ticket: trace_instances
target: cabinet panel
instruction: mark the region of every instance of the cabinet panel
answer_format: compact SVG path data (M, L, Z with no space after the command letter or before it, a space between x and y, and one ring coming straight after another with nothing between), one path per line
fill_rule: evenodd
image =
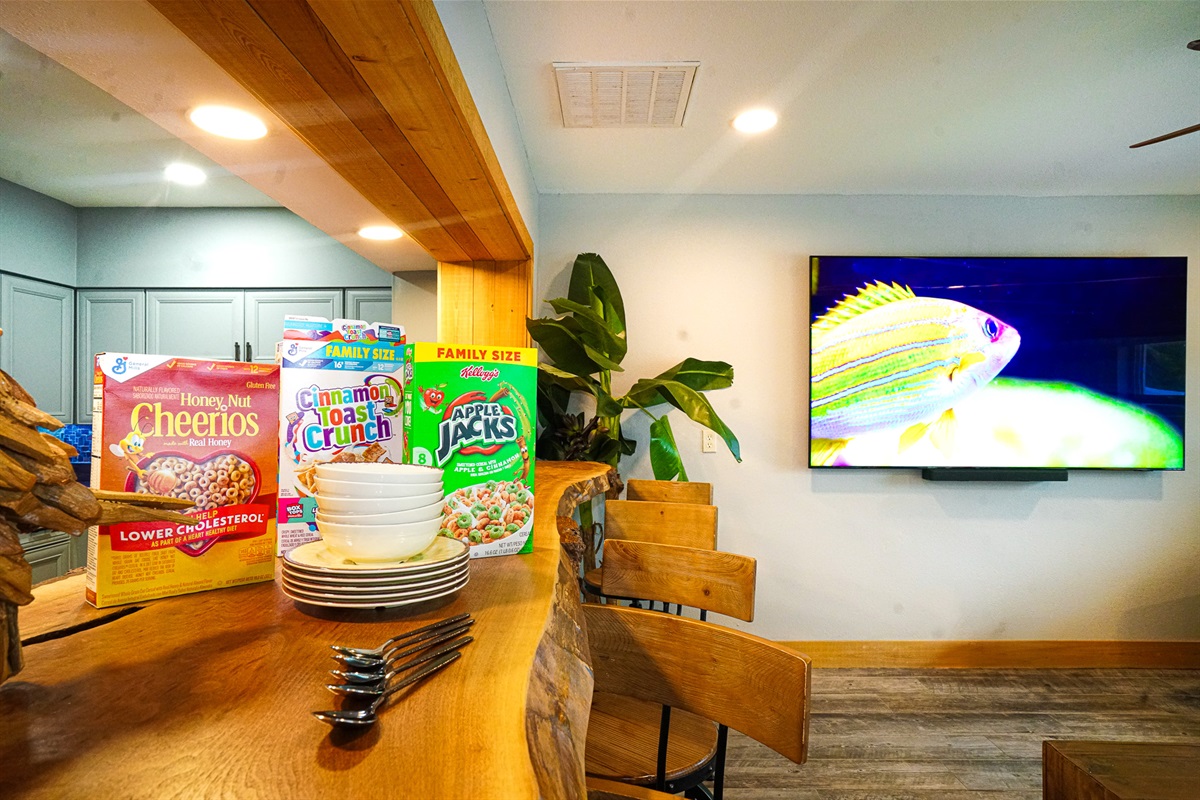
M249 360L262 363L273 363L276 342L282 339L285 315L317 316L332 319L343 317L343 290L334 289L300 291L274 290L247 291L245 337L251 348ZM243 351L242 358L247 360L247 354Z
M71 550L73 537L66 533L55 531L40 531L30 534L24 534L20 537L24 550L24 558L30 564L32 572L32 581L35 585L43 581L63 575L72 568Z
M346 318L357 319L369 322L392 322L392 291L389 287L380 289L349 289L345 290L347 311Z
M73 421L74 343L74 290L58 285L6 274L0 276L0 328L5 332L0 338L0 367L13 376L34 398L39 408L65 422Z
M146 353L146 309L145 292L141 290L78 290L76 294L76 385L75 421L79 423L91 423L94 357L98 352Z
M147 313L146 346L149 353L202 359L239 360L242 356L244 324L244 291L153 290L146 292Z

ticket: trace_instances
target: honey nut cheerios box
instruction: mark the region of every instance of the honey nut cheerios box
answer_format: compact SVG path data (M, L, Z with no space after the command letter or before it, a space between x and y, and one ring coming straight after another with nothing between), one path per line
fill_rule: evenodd
M357 320L286 316L283 340L277 344L277 360L280 365L279 421L277 446L279 451L278 555L321 537L316 529L315 466L325 462L402 462L401 380L405 337L403 326Z
M275 543L274 509L277 491L278 367L274 365L189 359L158 355L99 353L94 361L92 488L192 499L194 506L183 512L196 520L191 526L159 521L93 526L89 531L85 598L94 606L104 607L273 579Z
M440 535L457 538L469 544L471 558L532 552L534 504L537 349L530 348L416 342L406 345L404 383L405 463L442 468L445 497Z

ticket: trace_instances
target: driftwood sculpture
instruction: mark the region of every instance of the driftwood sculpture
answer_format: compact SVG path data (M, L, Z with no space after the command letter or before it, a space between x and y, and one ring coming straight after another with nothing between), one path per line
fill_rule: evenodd
M70 458L78 453L73 446L36 429L60 430L62 423L37 407L31 395L10 376L0 369L0 683L20 670L23 665L17 621L17 607L32 602L32 574L19 540L19 532L52 529L80 535L92 525L132 521L163 520L186 524L193 520L178 511L191 505L189 501L119 492L93 491L77 482Z

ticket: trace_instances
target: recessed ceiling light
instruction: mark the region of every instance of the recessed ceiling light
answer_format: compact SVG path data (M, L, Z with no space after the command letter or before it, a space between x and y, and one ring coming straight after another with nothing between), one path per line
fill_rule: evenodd
M206 105L195 108L189 114L189 119L198 127L207 132L227 138L250 140L262 138L268 133L265 123L256 116L245 111L227 106Z
M366 239L379 240L393 240L403 237L403 231L393 226L377 225L363 227L358 231L358 235Z
M201 169L192 165L180 162L175 162L167 166L164 171L165 179L174 183L187 186L198 186L205 183L207 177L205 172Z
M733 127L741 132L750 133L759 133L774 127L778 119L775 113L767 109L754 109L739 114L733 121Z

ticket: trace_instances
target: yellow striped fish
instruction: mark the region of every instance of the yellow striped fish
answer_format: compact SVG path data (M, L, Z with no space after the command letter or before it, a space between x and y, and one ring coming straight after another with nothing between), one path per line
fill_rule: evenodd
M909 288L875 282L846 297L812 324L811 432L814 456L820 451L825 455L813 463L826 463L839 448L837 442L860 434L893 428L907 428L901 439L901 449L914 443L934 422L952 423L952 406L993 379L1015 355L1021 340L1015 328L986 313L953 300L917 297Z

